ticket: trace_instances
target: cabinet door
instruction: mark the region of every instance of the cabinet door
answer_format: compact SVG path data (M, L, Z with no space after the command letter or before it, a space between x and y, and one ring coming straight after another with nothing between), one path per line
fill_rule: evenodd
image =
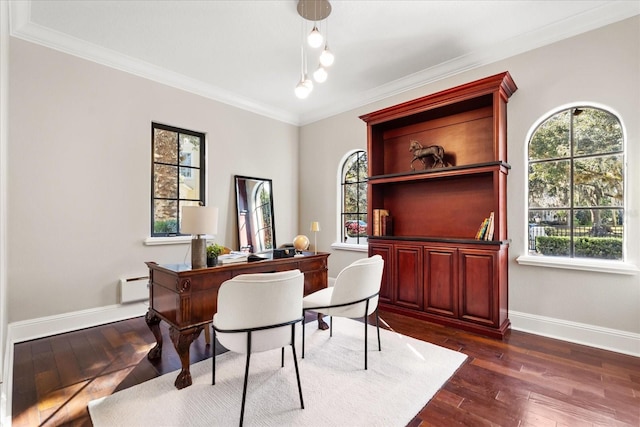
M457 318L458 314L458 272L457 249L424 246L424 311L434 314Z
M379 298L380 302L392 303L394 294L392 277L394 277L393 268L394 268L393 261L393 252L391 244L380 244L376 243L369 246L369 256L380 255L385 260Z
M394 265L395 285L395 305L402 306L408 308L421 310L423 306L423 286L422 263L422 247L417 245L395 245L395 249L394 253L395 259Z
M467 249L459 249L460 299L460 318L469 321L490 326L498 326L499 313L497 277L495 273L497 266L497 257L496 252L487 250Z

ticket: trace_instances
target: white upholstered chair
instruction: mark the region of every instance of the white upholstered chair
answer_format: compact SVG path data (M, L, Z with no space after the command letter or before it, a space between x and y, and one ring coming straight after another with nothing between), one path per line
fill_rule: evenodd
M281 348L281 366L284 366L284 347L291 345L301 406L304 410L304 405L295 347L296 325L303 320L302 313L302 303L304 283L304 276L299 269L281 272L239 275L223 283L218 291L217 312L213 318L213 334L220 344L230 351L246 354L246 362L240 420L240 427L243 423L250 359L252 353ZM212 365L212 384L215 384L216 361L214 355Z
M381 285L384 261L380 255L374 255L354 262L342 270L336 278L333 285L308 295L303 300L303 312L312 311L333 317L364 318L364 345L365 369L367 369L367 354L368 342L367 338L368 316L374 313L376 314L376 325L379 351L381 350L378 313L378 297ZM304 324L303 322L302 349L302 358L304 358L305 347ZM332 336L333 322L330 318L330 336Z

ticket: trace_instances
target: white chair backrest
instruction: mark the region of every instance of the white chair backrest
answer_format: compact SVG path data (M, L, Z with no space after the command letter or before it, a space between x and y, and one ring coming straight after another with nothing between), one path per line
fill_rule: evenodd
M380 255L375 255L369 258L365 258L354 262L342 270L336 278L331 300L331 305L337 305L360 300L379 292L381 285L382 276L384 265L384 261ZM332 315L348 317L362 317L364 314L365 302L359 304L331 309ZM377 307L378 297L370 299L367 315L373 313Z
M239 275L223 283L218 291L217 310L215 317L216 326L223 329L237 329L250 328L284 323L301 317L304 282L304 275L298 270L289 270L282 272Z

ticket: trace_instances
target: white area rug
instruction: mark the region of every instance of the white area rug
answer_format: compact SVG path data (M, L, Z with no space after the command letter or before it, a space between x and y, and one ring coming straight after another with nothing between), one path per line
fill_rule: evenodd
M464 354L381 329L382 352L378 352L375 326L369 328L368 370L364 370L363 324L349 319L335 318L333 336L329 338L329 331L318 330L315 322L308 324L305 359L298 359L305 407L301 410L290 347L285 350L285 368L280 368L280 350L253 354L251 360L244 424L250 426L406 426L467 358ZM178 391L173 385L177 372L170 373L90 403L89 410L94 427L131 426L233 426L239 423L245 356L233 353L226 353L216 357L216 385L211 386L211 359L190 366L194 385ZM299 358L301 351L297 345Z

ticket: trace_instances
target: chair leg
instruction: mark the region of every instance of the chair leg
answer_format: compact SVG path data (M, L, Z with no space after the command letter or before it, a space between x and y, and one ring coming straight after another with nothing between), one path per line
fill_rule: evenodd
M368 317L368 313L369 301L367 298L365 305L364 325L365 327L364 347L365 357L365 368L363 369L367 370L368 368Z
M334 317L330 316L330 337L332 337L333 323L333 318Z
M301 409L304 409L304 405L300 379L296 353L295 346L295 325L296 324L292 325L292 335L291 344L296 374L297 381L299 392L300 401L301 405Z
M381 350L380 331L379 326L379 314L377 308L375 313L376 315L376 322L377 334L379 350L380 352Z
M212 385L215 385L215 380L216 362L215 345L212 348ZM216 333L212 323L213 335L213 342L215 343L216 339Z
M364 368L366 371L368 368L368 359L367 355L368 343L368 329L367 331L368 325L367 317L365 314L364 321L364 335L365 333L364 340L364 355L365 359Z
M242 399L241 410L240 421L239 425L242 427L243 423L245 405L247 388L249 370L251 351L251 334L250 330L247 334L247 352L246 363L245 374Z
M303 310L302 330L302 359L304 359L305 353L305 318L306 312L307 311Z
M211 336L209 328L210 327L208 326L213 324L211 323L207 325L206 325L204 329L204 334L206 346L211 344Z
M281 350L281 367L284 368L284 347L282 347Z

